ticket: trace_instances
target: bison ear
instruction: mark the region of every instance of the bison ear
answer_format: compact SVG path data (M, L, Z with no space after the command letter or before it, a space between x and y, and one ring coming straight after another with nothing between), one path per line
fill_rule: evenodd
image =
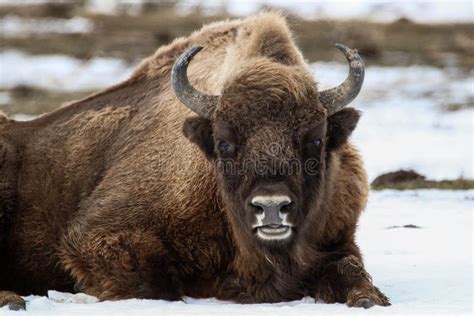
M183 124L182 131L185 137L191 142L195 144L203 151L206 156L210 160L214 158L214 144L212 128L212 124L211 120L202 117L196 116L187 118Z
M360 117L360 112L352 108L346 108L332 115L328 119L328 128L327 132L328 138L327 147L330 151L338 148L345 143L357 125Z

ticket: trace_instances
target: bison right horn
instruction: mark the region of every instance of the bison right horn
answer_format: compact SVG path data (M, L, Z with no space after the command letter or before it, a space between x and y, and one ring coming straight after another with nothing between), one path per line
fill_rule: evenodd
M217 106L219 97L217 96L205 94L195 89L190 83L187 76L187 68L192 59L199 51L203 49L203 46L194 46L194 47L187 49L177 60L173 66L171 74L172 87L178 99L187 107L197 114L208 119L212 119L215 110Z
M360 91L364 80L364 75L365 73L363 60L359 55L356 50L351 49L341 44L335 44L336 47L345 54L347 60L350 68L348 76L344 82L338 86L334 88L322 91L319 94L319 99L322 104L327 110L329 116L339 111L347 105L353 100L354 100Z

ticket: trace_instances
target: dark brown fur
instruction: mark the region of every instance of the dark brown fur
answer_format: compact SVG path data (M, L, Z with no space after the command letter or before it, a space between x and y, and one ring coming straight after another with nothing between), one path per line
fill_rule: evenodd
M367 178L359 155L347 141L360 116L354 109L346 109L328 118L317 100L317 90L308 67L294 44L284 19L276 14L264 13L250 18L208 25L188 38L177 39L144 61L129 80L102 92L29 122L0 122L0 210L3 238L0 289L12 290L20 294L45 294L48 289L72 291L75 282L81 290L104 300L137 297L176 300L185 295L197 297L215 297L248 303L285 301L311 295L329 302L345 302L352 306L363 306L363 299L386 306L389 301L373 285L363 266L360 252L354 241L356 222L366 203L368 188ZM226 123L232 125L244 151L240 155L255 161L267 157L263 149L268 143L277 142L283 149L275 161L305 157L290 139L305 139L312 128L325 143L315 154L320 161L318 176L311 176L302 173L286 178L301 202L300 229L296 238L284 251L262 247L243 228L238 210L241 203L239 196L261 179L249 173L239 178L225 177L214 163L217 157L212 136L226 132ZM176 98L170 86L170 71L176 58L186 49L197 44L206 46L194 59L188 69L192 85L207 93L222 94L215 122L192 115ZM265 176L270 180L284 175L272 173Z

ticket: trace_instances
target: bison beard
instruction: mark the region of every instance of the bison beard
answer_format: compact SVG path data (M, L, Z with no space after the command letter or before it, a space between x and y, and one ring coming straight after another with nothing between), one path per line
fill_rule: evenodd
M44 294L49 289L68 291L79 290L102 299L146 298L176 300L185 295L195 297L213 297L245 303L289 301L309 295L329 303L340 302L353 306L389 305L388 299L373 285L370 275L364 269L360 252L354 240L356 222L366 203L368 183L361 159L348 140L359 119L359 112L346 107L356 96L362 85L365 69L357 52L342 45L337 46L350 62L349 76L340 86L319 93L309 68L295 44L284 18L274 13L262 13L250 18L211 24L187 38L180 38L145 60L128 80L114 87L29 122L17 122L0 118L0 190L0 252L0 304L24 309L24 302L18 294Z

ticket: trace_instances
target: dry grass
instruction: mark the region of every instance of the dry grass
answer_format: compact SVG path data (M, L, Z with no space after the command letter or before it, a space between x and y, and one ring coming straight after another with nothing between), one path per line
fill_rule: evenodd
M381 190L386 189L403 190L426 189L456 190L465 190L474 189L474 180L460 178L455 180L443 180L439 181L427 180L420 180L408 181L378 186L370 186L374 190Z
M8 115L17 114L38 115L52 111L63 105L70 103L74 100L79 100L93 93L91 91L69 92L60 92L43 90L25 86L19 86L13 89L8 90L11 100L8 105L2 106L2 110Z
M391 189L398 190L430 189L455 190L463 190L474 189L474 179L468 179L460 178L452 180L444 180L438 181L432 180L428 180L423 176L412 170L399 170L397 171L384 174L377 177L371 184L371 188L375 190Z

